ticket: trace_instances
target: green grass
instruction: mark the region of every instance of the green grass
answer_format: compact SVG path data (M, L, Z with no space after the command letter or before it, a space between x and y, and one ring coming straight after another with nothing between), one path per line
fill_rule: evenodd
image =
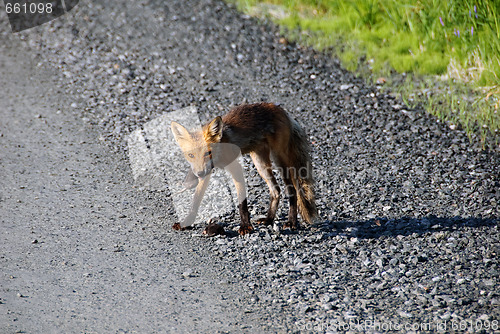
M471 138L478 136L483 143L497 145L500 126L499 100L500 96L500 0L454 0L450 1L430 0L228 0L237 3L240 9L252 15L269 17L282 26L286 35L290 39L311 45L319 50L327 50L340 59L346 69L366 74L373 80L382 77L387 77L390 89L399 91L403 99L412 104L421 104L431 113L457 127L465 129ZM433 94L423 93L432 90ZM405 80L401 80L403 72Z

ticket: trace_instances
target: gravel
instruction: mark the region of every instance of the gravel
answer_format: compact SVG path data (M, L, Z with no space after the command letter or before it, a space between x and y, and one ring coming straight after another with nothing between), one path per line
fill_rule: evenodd
M285 43L277 28L267 22L258 22L220 1L210 0L118 2L112 1L80 1L79 6L63 18L18 35L36 53L35 62L58 69L66 92L75 99L64 113L78 113L84 121L97 129L101 140L111 152L126 160L126 136L146 122L166 112L192 105L197 106L202 121L223 113L231 106L246 102L270 101L281 104L304 126L312 143L320 223L293 234L273 227L258 226L255 233L243 238L234 235L200 238L204 225L179 234L181 242L190 244L196 252L217 258L221 272L251 297L248 301L249 312L256 312L269 331L333 331L339 324L364 325L368 319L380 325L414 325L431 324L436 331L439 326L465 323L486 325L500 322L499 285L500 149L482 150L464 134L418 109L411 109L395 98L341 68L338 61L325 54L291 43ZM265 212L267 205L267 187L246 158L250 205L254 217ZM238 229L238 219L226 217L219 222L229 231ZM174 223L166 218L154 233L161 235ZM181 279L199 275L193 271L181 273ZM152 192L148 195L157 199L167 195L161 192ZM279 213L280 224L287 218L283 206ZM169 211L159 205L156 212ZM366 331L376 331L381 328L368 327Z

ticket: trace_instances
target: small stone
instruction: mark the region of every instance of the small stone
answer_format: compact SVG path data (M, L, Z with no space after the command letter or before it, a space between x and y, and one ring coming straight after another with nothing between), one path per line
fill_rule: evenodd
M495 284L494 280L492 279L485 279L484 281L483 279L483 284L486 286L491 287L489 286L494 286Z
M280 234L280 224L276 222L274 222L273 227L273 232L278 235Z
M446 303L443 301L435 298L435 299L432 300L432 306L436 308L441 308L446 306Z
M401 317L406 318L412 318L413 316L412 314L404 311L399 311L398 313Z
M288 43L288 40L286 38L282 37L279 39L279 43L285 45L289 44Z
M330 303L322 303L322 308L327 311L332 310L333 308L332 304Z
M185 271L183 274L182 272L182 277L185 278L195 277L195 275L194 275L192 270L189 270Z
M218 245L223 245L227 244L227 239L225 238L222 238L218 239L214 242Z
M352 319L358 317L358 316L355 311L350 310L346 312L345 311L344 315L346 319Z
M326 294L324 296L323 294L320 298L320 301L323 303L327 303L331 301L332 299L330 295Z
M298 304L297 307L300 313L309 313L309 312L313 311L313 308L306 304L301 302L301 303Z
M421 295L418 295L417 298L420 303L424 305L427 304L428 301L426 297L425 299L425 296Z

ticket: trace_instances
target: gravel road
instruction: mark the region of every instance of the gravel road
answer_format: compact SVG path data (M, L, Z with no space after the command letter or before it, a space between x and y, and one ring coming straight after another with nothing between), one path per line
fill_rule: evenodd
M286 42L272 25L259 23L216 0L114 1L83 1L64 18L13 36L2 13L2 73L2 109L0 170L2 182L0 204L2 209L0 329L11 332L115 332L333 332L340 327L354 331L450 331L458 329L488 333L500 328L499 252L500 150L481 151L462 131L454 130L418 109L414 110L341 68L338 61L304 47ZM196 106L203 121L225 112L234 104L269 101L281 104L304 126L312 143L320 223L293 234L259 226L249 237L198 238L203 226L184 232L172 232L167 192L134 189L127 157L127 136L152 119L187 106ZM267 188L247 158L246 169L252 217L263 214L267 206ZM8 56L25 54L33 70L48 82L19 79L30 76L22 57ZM220 217L227 230L238 229L238 217ZM51 96L40 98L36 87L45 87ZM287 214L283 207L279 214L282 222Z

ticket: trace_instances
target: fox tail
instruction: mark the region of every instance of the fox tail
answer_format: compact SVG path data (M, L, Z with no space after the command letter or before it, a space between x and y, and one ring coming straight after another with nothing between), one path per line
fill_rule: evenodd
M310 155L310 146L305 132L295 120L291 119L292 129L290 140L290 156L292 159L294 171L292 174L292 181L297 193L297 198L298 210L302 217L308 224L312 224L314 219L317 215L317 209L315 201L314 182L312 171L312 165Z

